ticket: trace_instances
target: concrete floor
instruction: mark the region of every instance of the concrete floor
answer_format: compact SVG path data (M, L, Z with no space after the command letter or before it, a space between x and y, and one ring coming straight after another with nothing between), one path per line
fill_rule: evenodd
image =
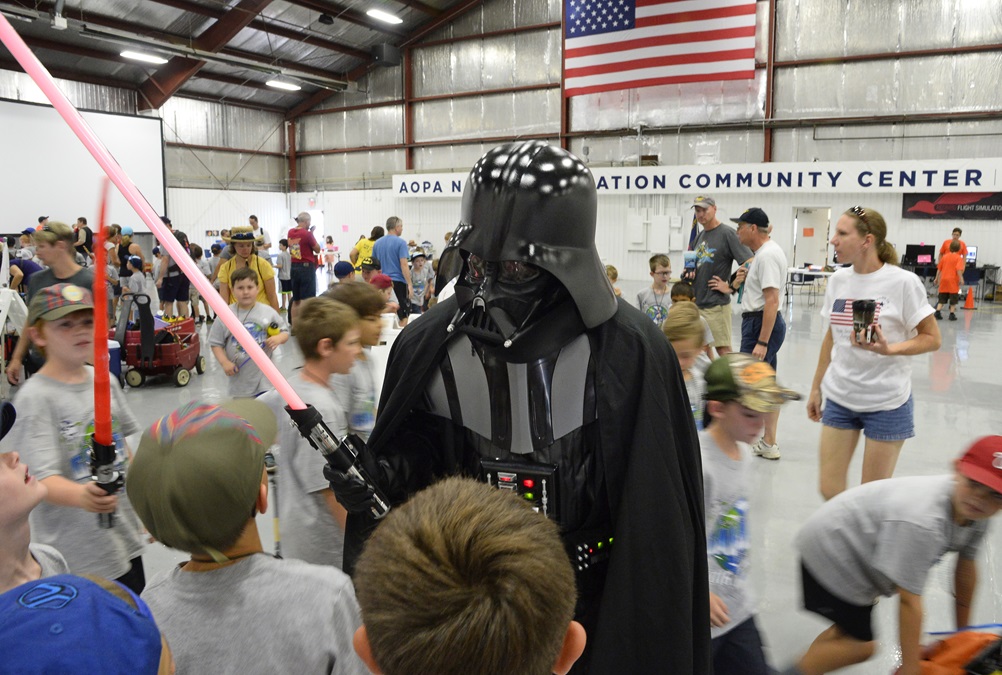
M752 499L753 577L758 596L759 620L772 665L782 670L827 626L823 620L800 609L799 560L790 545L800 524L822 503L817 490L817 450L820 426L807 419L804 401L785 405L778 430L783 458L778 461L754 460L755 491ZM947 473L953 457L978 436L1001 432L997 417L1002 390L998 382L999 337L1002 333L1002 304L980 302L978 311L960 311L960 321L940 323L944 342L939 352L913 358L913 384L917 436L906 443L896 470L897 476ZM815 368L822 334L822 320L806 294L791 297L784 311L790 331L779 358L779 379L783 384L807 395ZM203 376L194 376L187 388L176 388L170 384L146 385L126 393L142 426L193 398L216 400L225 397L226 379L206 348L210 369ZM975 623L992 623L1002 618L1002 548L991 534L979 558L979 585L972 617ZM892 672L897 660L897 601L892 598L881 601L875 611L875 626L881 646L875 661L843 671L857 675ZM952 558L934 569L925 597L925 630L932 631L952 630ZM149 577L185 558L155 543L144 555ZM302 362L291 340L276 358L282 371L288 373ZM273 545L271 516L260 515L258 525L267 550ZM624 297L634 298L642 283L621 283ZM850 473L854 484L859 481L860 463L858 456ZM735 316L735 336L741 320Z

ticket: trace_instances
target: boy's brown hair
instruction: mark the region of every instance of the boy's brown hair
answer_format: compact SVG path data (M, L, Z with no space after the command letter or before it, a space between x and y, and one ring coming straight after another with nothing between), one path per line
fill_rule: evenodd
M616 267L612 265L606 265L605 268L606 273L609 280L614 283L618 280L618 271Z
M662 325L662 332L670 342L689 341L701 347L704 343L704 332L699 311L695 304L690 302L681 302L672 304Z
M551 673L573 616L576 596L574 574L555 525L514 495L468 479L452 477L433 485L390 513L369 540L357 564L355 575L356 592L373 658L385 675L400 675L416 673L504 675L511 673L542 675Z
M347 332L359 324L359 316L353 308L344 303L336 301L329 297L320 296L303 301L291 332L295 337L305 360L315 360L321 358L316 346L321 341L329 337L336 346Z
M673 303L675 302L676 298L683 298L694 301L695 297L695 293L691 283L684 281L679 281L673 285L670 291L670 297Z
M231 289L240 281L250 279L254 281L255 285L261 286L258 274L252 267L243 267L238 269L237 269L231 273L229 285Z
M656 254L649 259L650 271L653 273L658 266L672 267L669 257L664 254Z
M960 252L960 242L957 240L952 240L949 245L949 252Z
M327 291L323 295L345 304L354 309L360 317L364 317L381 314L386 303L382 293L370 284L360 281L338 283Z

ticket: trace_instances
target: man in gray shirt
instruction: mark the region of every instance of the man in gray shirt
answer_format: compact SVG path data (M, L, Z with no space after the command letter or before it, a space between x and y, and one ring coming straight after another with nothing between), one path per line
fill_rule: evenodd
M126 487L141 518L153 537L170 547L190 552L190 560L150 581L143 594L174 655L179 673L336 673L340 675L362 675L368 671L352 649L352 634L362 623L351 580L337 568L275 558L263 552L254 516L268 508L268 489L263 457L277 436L277 420L265 404L254 400L231 400L220 405L192 402L157 421L143 435Z
M826 673L871 658L876 647L870 621L871 610L879 596L900 595L900 643L902 659L901 673L918 673L922 627L922 594L930 570L946 552L957 552L954 593L957 628L968 625L976 580L975 556L985 534L989 520L1002 506L1002 435L980 438L955 462L956 475L895 478L867 483L842 493L823 505L802 527L795 544L801 553L805 608L833 621L833 625L819 636L788 674Z
M702 228L694 243L697 264L693 282L696 302L701 314L707 321L713 334L715 348L721 356L731 351L732 336L729 294L733 292L729 283L734 261L743 264L753 257L751 250L741 243L734 229L724 225L716 218L716 204L714 198L707 196L697 196L693 203L696 218Z

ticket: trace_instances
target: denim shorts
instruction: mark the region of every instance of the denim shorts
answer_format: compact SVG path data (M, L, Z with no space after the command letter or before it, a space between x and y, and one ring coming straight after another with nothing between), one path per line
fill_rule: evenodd
M914 398L910 395L907 401L896 409L871 412L856 412L830 399L825 401L822 418L822 423L826 426L838 429L863 430L865 437L877 441L902 441L914 436Z

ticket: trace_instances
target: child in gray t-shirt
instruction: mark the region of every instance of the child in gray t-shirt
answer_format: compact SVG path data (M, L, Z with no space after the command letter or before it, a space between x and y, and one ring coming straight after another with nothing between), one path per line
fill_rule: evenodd
M284 319L270 306L257 302L259 283L256 271L248 266L233 272L230 279L233 296L237 302L230 306L241 323L270 356L277 347L289 339L288 327ZM214 322L209 332L208 341L213 353L229 378L228 395L235 397L253 397L268 389L266 379L222 320Z
M671 263L667 255L661 254L656 254L649 259L650 274L653 280L651 286L640 291L637 296L637 307L657 325L661 326L667 315L669 308L672 304L668 284L671 273Z
M802 558L804 607L832 621L833 625L820 635L788 674L827 672L869 659L877 648L869 616L879 597L897 594L900 600L901 673L919 673L923 612L922 595L930 570L946 552L958 552L954 580L955 612L958 630L968 625L976 581L975 558L989 521L1002 507L1002 436L987 436L976 441L955 461L955 475L894 478L867 483L839 494L816 511L802 527L795 542Z
M751 491L748 469L751 454L749 445L762 433L767 415L798 395L778 386L772 367L748 355L733 353L718 358L706 369L706 411L704 417L705 429L699 435L702 460L710 603L711 637L715 672L749 675L769 675L771 671L765 660L760 636L754 618L754 603L749 583L749 551L750 537L748 529L749 499Z
M125 494L109 495L91 479L90 453L95 426L93 369L85 364L93 357L93 300L89 291L71 284L58 284L40 290L30 302L27 325L32 344L45 352L46 364L20 388L14 400L19 420L3 442L4 450L16 450L48 493L30 516L33 542L56 547L74 573L93 575L119 581L139 593L144 583L141 555L144 547L138 521ZM115 379L111 378L111 417L116 470L127 474L130 453L125 437L138 431L138 426ZM107 529L99 526L98 513L115 513L114 526Z
M346 511L336 500L323 473L327 460L291 425L282 425L278 440L277 465L279 487L281 492L279 520L283 556L342 568ZM340 439L348 433L347 411L333 389L333 374L347 375L361 351L358 314L348 306L323 296L304 300L296 319L296 339L304 358L303 366L288 381L305 402L314 406L323 417L333 434ZM278 415L285 415L284 402L276 392L269 392L260 398Z

